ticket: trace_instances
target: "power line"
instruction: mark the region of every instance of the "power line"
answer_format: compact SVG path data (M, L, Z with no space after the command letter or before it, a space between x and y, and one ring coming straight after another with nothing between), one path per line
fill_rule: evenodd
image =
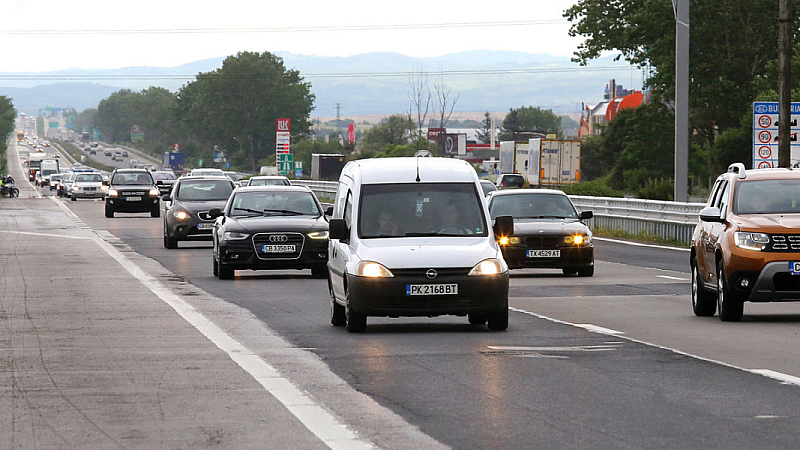
M128 30L110 29L48 30L0 30L0 34L7 35L98 35L163 34L236 33L284 33L307 32L346 31L403 30L453 28L486 27L528 26L543 25L554 25L567 23L566 19L551 19L547 20L515 21L492 22L488 21L480 22L463 22L415 24L375 25L345 25L293 27L213 28L181 28L159 29L132 29Z
M475 69L453 70L419 71L360 72L341 72L299 73L304 79L325 78L361 78L384 77L406 77L414 75L486 75L525 74L597 72L627 70L627 67L613 66L599 66L593 67L579 66L569 67L520 68L498 69ZM114 75L64 75L48 74L44 75L28 74L0 74L0 80L48 80L69 81L82 80L86 81L101 80L182 80L195 78L196 74L188 75L177 74L165 75L160 74ZM208 73L204 76L228 79L257 79L272 78L272 75L224 75Z

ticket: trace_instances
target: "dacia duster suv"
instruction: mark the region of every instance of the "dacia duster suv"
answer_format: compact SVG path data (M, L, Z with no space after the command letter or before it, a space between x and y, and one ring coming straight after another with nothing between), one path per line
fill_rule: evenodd
M706 206L700 213L700 219L691 241L692 301L694 313L699 316L713 316L717 310L722 321L739 321L743 316L743 302L800 301L800 171L783 168L748 170L740 163L733 163L726 172L717 178Z

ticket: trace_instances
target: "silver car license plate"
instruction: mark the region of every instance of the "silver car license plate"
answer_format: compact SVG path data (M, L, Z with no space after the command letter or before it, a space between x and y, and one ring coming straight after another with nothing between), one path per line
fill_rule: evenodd
M212 229L214 225L214 223L198 223L197 226L198 229Z
M417 295L458 295L458 284L410 284L406 286L406 295L410 296Z

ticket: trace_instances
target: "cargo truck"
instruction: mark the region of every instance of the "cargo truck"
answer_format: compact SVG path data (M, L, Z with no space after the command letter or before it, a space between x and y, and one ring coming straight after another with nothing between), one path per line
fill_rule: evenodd
M322 180L335 181L339 179L339 176L346 163L346 156L339 154L312 154L311 167L311 179L316 180Z
M41 164L42 160L46 158L46 152L31 152L28 156L28 169L29 181L34 181L36 174L41 168Z
M576 183L580 181L580 163L581 145L580 141L574 141L538 138L532 138L525 142L504 141L500 143L500 152L499 173L517 173L523 176L532 187L539 186L557 186Z

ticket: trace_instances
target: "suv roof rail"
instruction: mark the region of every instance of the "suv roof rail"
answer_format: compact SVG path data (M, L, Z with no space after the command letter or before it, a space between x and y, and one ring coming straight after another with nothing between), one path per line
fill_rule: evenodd
M738 173L738 178L741 179L745 179L746 177L746 172L745 167L743 163L733 163L729 165L728 169L728 173Z

